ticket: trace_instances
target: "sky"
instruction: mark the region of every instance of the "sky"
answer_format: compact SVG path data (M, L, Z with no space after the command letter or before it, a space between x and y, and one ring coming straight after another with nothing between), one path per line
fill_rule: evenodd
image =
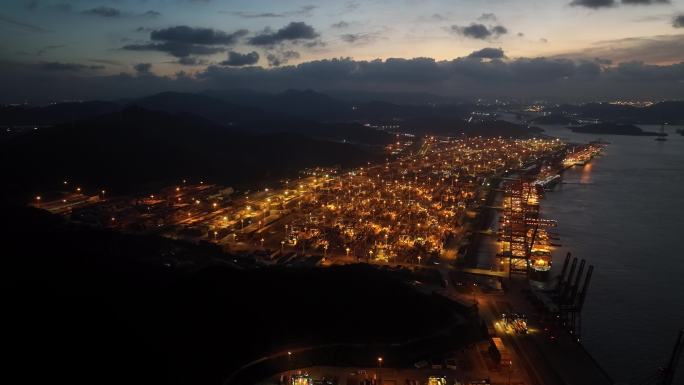
M0 102L46 102L54 100L131 97L164 90L194 91L210 88L251 88L275 91L290 88L369 90L430 93L465 97L558 98L595 99L684 98L684 0L354 0L350 1L216 0L3 0L0 6L0 31L5 37L0 43L0 80L7 85L0 91Z

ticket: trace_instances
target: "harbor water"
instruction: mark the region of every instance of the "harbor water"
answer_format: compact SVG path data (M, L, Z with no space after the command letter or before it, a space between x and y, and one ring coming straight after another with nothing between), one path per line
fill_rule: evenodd
M665 365L672 351L678 330L684 327L684 191L684 137L675 132L676 127L667 127L668 141L659 142L650 137L603 135L602 139L610 143L603 154L584 166L576 166L564 172L562 182L546 195L541 204L542 216L557 220L561 246L554 251L554 270L557 275L562 267L565 252L569 252L595 266L583 314L582 343L592 355L610 374L617 383L641 384L656 374L658 369ZM572 142L583 143L599 139L596 134L579 134L558 126L545 126L546 134ZM675 384L684 384L684 360L681 360ZM660 126L642 126L643 130L658 131Z

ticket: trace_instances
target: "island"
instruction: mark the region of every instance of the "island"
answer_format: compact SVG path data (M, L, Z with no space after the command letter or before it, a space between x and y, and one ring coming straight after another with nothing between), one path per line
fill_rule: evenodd
M579 124L578 120L564 115L556 114L550 114L548 115L540 116L533 119L532 122L536 124L561 125L577 125Z

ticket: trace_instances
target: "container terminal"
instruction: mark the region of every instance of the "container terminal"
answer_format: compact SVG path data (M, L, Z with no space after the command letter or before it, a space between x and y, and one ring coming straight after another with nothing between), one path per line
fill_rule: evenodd
M135 196L108 196L106 189L87 192L69 179L53 192L36 196L31 204L82 223L125 231L158 234L173 238L216 243L229 252L263 266L320 267L354 262L432 271L441 278L437 283L415 282L416 289L442 298L467 312L463 322L477 325L482 334L478 341L441 348L409 365L392 357L393 347L377 347L377 358L355 367L331 365L316 361L321 347L300 347L287 352L279 352L242 367L226 379L226 385L252 383L279 384L527 384L538 385L613 384L610 377L582 346L582 313L594 269L588 260L566 255L559 275L552 276L553 252L559 238L554 219L541 217L539 208L545 193L561 180L563 170L584 165L600 154L606 143L566 144L556 139L450 138L428 137L417 143L407 141L393 144L386 162L352 170L325 168L302 170L300 176L258 191L238 191L203 181L187 182ZM670 385L672 369L663 371L661 384ZM260 370L266 362L271 365L269 374Z

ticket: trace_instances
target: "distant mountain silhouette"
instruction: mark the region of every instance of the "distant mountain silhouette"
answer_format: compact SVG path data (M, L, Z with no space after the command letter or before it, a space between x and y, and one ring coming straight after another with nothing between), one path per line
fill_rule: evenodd
M119 103L103 101L87 101L85 102L69 102L52 104L45 106L34 106L22 105L0 106L0 125L31 125L40 126L71 122L85 119L104 114L115 112L123 108Z
M553 109L554 112L561 113L569 113L583 118L587 118L624 123L658 124L665 123L675 124L684 123L684 101L664 101L645 107L637 107L626 105L619 105L607 103L591 103L579 105L562 105Z
M0 146L0 157L5 189L23 193L55 189L64 178L91 188L123 192L138 191L142 186L153 186L164 183L175 183L181 179L204 180L235 186L256 185L294 173L305 167L334 165L351 166L374 160L376 156L347 144L319 141L294 133L247 134L243 131L230 129L194 115L168 113L148 110L135 106L117 112L73 123L55 126L12 138Z
M201 94L173 92L165 92L133 100L128 104L135 105L151 110L162 111L172 113L184 113L196 115L213 121L222 124L238 124L250 121L259 120L266 118L264 110L257 108L231 104L216 98Z

